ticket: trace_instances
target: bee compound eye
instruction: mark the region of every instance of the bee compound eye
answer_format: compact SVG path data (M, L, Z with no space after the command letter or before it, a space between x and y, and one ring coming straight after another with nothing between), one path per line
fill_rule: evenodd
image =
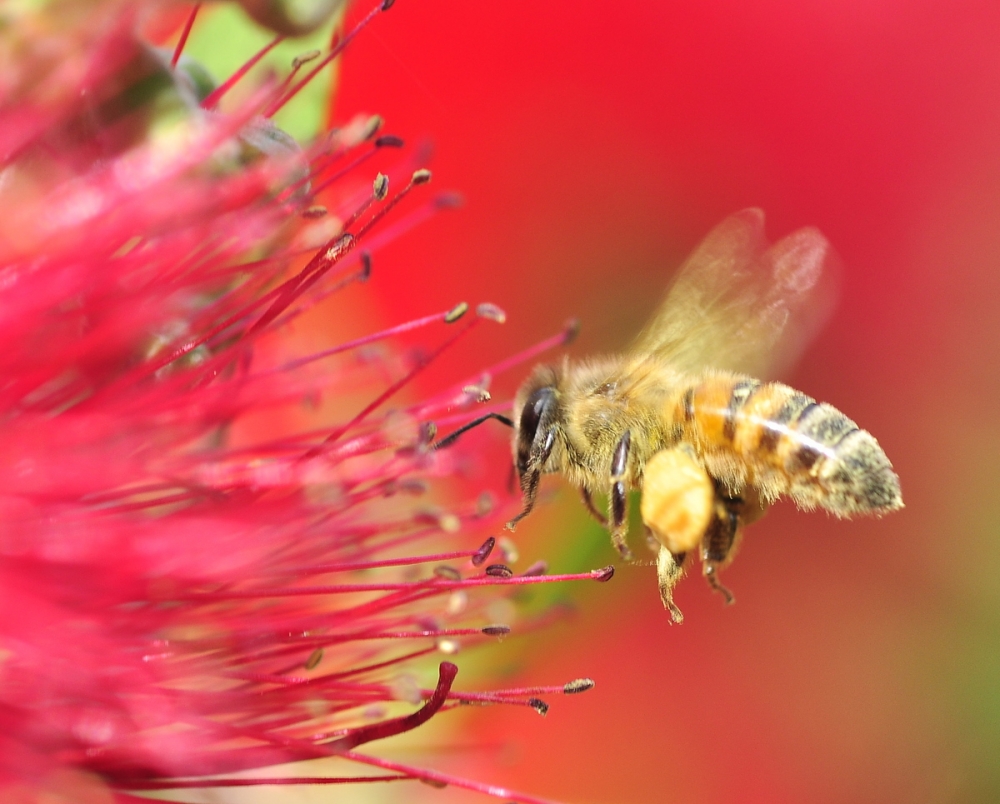
M527 436L529 440L533 439L538 427L544 407L544 403L548 396L547 389L543 388L535 391L527 399L521 413L519 425L519 430Z
M544 387L533 392L526 401L522 409L518 426L518 453L517 457L518 469L521 474L526 471L533 443L543 416L552 401L553 393L552 388Z

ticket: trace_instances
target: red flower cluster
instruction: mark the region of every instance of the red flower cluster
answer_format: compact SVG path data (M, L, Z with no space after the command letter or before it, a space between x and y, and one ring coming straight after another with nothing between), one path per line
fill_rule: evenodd
M536 566L520 576L489 558L495 540L484 535L502 519L485 500L472 500L444 512L426 502L428 483L474 458L457 447L436 452L434 422L462 421L486 397L480 377L428 400L386 411L382 404L456 338L503 313L486 304L467 316L465 306L293 360L275 333L333 291L368 277L373 226L431 175L420 168L395 196L381 172L361 195L353 181L361 164L402 144L378 133L379 120L359 121L313 146L300 147L268 119L297 88L287 83L264 84L250 101L224 114L215 108L228 86L206 89L196 68L151 49L134 32L155 3L52 3L5 24L0 115L0 678L0 792L43 790L66 769L95 776L116 791L272 783L260 769L289 761L333 756L380 767L378 779L424 778L511 797L511 792L373 758L356 750L365 743L413 729L441 710L465 703L515 703L545 711L539 693L587 690L587 679L552 688L462 694L452 689L457 666L441 661L436 687L423 689L408 668L422 658L508 632L488 620L480 589L558 579ZM314 432L264 432L247 424L305 401L335 398L381 381L384 389L339 422ZM448 336L423 356L363 353L362 347L407 329L438 324ZM417 219L448 200L432 199L407 214ZM364 357L324 369L337 352ZM252 778L198 780L252 770ZM606 570L572 577L607 579Z

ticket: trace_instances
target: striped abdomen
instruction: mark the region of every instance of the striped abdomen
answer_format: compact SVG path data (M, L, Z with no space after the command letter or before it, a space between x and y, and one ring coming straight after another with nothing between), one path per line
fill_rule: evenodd
M768 499L787 494L803 508L822 507L842 516L886 512L902 507L899 480L875 438L835 408L778 383L764 383L744 376L728 374L712 374L681 391L675 403L675 420L683 423L686 439L696 447L711 475L738 488L745 482L753 485Z

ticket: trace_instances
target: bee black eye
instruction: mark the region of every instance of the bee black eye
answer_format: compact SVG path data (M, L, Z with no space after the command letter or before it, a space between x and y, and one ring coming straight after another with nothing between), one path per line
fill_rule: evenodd
M526 471L532 446L543 414L553 402L554 392L551 387L543 387L533 392L526 401L520 415L518 430L517 466L519 473L523 474Z
M548 388L541 388L532 393L527 400L522 410L519 425L520 431L526 435L529 441L534 438L546 401L551 397L552 391Z

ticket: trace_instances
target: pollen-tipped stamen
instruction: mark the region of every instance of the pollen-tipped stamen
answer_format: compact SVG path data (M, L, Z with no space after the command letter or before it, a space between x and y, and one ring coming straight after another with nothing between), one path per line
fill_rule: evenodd
M206 109L214 109L225 94L272 50L284 40L284 36L278 35L256 53L221 84L206 96L200 105Z
M279 95L265 112L265 117L271 117L297 95L324 67L341 54L359 33L382 12L388 10L384 3L381 3L370 11L366 15L351 31L338 41L333 44L329 53L293 87Z

